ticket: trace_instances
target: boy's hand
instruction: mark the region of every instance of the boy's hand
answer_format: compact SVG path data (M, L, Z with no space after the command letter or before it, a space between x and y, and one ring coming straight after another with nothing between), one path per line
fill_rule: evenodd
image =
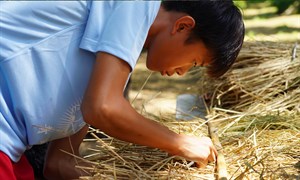
M212 142L210 138L206 137L197 138L192 136L183 135L179 135L181 136L180 145L179 150L180 148L180 154L177 154L189 160L194 161L196 162L198 166L202 167L206 166L208 162L212 162L216 160L217 156L217 151Z

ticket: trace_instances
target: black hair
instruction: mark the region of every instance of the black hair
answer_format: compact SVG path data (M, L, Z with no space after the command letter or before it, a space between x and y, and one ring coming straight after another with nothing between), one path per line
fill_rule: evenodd
M242 46L244 40L245 30L241 12L234 4L231 0L201 0L197 1L163 1L162 4L163 8L168 11L184 12L194 18L196 24L186 42L189 43L199 40L201 40L213 55L212 60L207 70L209 76L214 77L218 77L223 75L231 66L234 62L238 55Z

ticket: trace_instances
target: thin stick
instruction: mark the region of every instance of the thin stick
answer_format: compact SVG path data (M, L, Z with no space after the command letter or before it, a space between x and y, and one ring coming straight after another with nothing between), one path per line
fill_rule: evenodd
M292 50L292 54L291 61L293 61L297 56L296 55L296 51L298 47L298 46L297 42L296 42Z
M213 122L209 122L211 121L207 122L209 133L213 143L215 146L218 152L218 156L216 164L217 177L216 178L220 180L226 180L228 179L227 170L225 159L223 152L223 149L218 137L217 130L212 123Z
M207 123L209 134L212 140L212 141L216 148L218 152L218 159L217 157L215 172L216 170L216 179L222 180L226 180L228 179L227 168L225 158L223 152L223 148L219 140L218 133L217 135L217 130L211 121L207 121ZM207 112L209 112L208 106L207 105L203 97L202 99L206 108Z
M153 72L152 70L151 72L147 78L142 86L134 98L131 102L132 105L140 93L143 89L144 87L147 83Z
M93 133L90 134L97 139L102 145L114 155L120 160L123 161L124 165L125 164L128 162L126 161L118 154L110 147L100 138L98 137Z

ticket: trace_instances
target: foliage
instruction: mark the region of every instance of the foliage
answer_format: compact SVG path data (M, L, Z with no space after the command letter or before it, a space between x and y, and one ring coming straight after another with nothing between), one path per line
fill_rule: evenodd
M288 8L292 7L292 8L296 10L291 13L300 13L300 2L299 4L298 0L252 0L244 1L234 0L234 3L239 7L243 9L250 7L254 5L256 5L260 3L264 3L264 6L266 3L277 8L277 14L281 14L285 12Z
M272 6L273 5L277 7L277 13L280 14L284 12L286 10L298 0L273 0L272 2Z

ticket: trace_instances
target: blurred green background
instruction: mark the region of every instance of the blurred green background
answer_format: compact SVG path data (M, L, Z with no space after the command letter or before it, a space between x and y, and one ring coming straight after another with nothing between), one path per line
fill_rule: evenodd
M296 42L300 40L300 0L249 0L247 1L233 1L241 9L244 16L244 20L246 28L246 32L245 41L265 41Z
M299 0L253 0L243 1L239 0L241 1L235 1L235 4L242 8L245 8L250 7L258 3L267 3L270 5L275 7L276 9L276 14L280 14L284 13L288 14L299 13L300 11L300 4Z

